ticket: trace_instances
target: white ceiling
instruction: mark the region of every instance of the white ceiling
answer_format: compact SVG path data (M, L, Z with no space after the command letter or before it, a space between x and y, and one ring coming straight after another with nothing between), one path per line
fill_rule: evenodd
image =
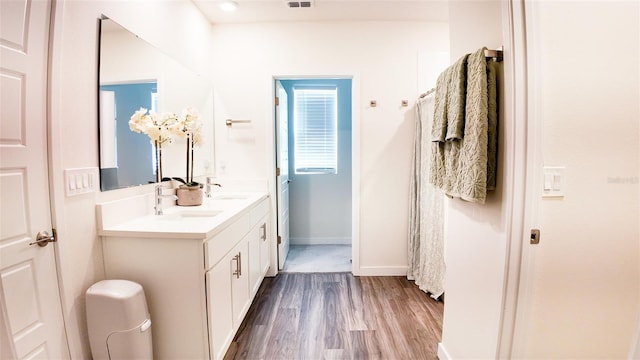
M313 0L312 8L289 8L286 0L235 0L238 5L237 11L228 14L218 7L222 0L191 0L198 7L213 24L236 23L311 21L429 21L446 22L448 18L448 0Z

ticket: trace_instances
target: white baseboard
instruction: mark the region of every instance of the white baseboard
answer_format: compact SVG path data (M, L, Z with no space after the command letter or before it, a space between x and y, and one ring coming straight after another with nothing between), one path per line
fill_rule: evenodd
M310 238L290 237L290 244L293 245L351 245L352 241L350 237L349 238L343 237L316 237Z
M353 272L358 276L407 276L407 266L370 266L368 267L360 267L358 270Z
M438 343L438 351L437 355L440 360L450 360L451 358L451 357L445 348L442 342Z

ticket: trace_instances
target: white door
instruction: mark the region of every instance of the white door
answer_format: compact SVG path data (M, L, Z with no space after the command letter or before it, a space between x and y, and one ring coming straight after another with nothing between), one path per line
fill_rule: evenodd
M0 0L0 184L0 286L0 358L39 358L52 359L69 358L62 316L54 253L55 243L42 247L34 244L37 234L44 231L52 232L51 221L47 161L47 74L48 40L51 6L50 1L10 0Z
M277 95L276 106L276 157L277 177L277 207L278 227L277 231L278 235L278 269L282 270L289 251L289 180L288 134L288 115L287 94L280 82L276 80L276 91Z

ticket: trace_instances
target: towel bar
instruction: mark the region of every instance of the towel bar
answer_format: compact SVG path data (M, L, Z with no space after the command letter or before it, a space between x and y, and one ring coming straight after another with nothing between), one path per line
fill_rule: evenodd
M487 59L491 59L496 61L499 62L503 61L503 46L502 46L498 49L486 49L484 50L485 56ZM429 95L434 92L435 92L436 88L433 88L422 94L418 98L423 98Z
M499 62L503 60L503 50L501 49L497 49L495 50L485 50L485 57L488 58L493 59Z
M240 120L226 119L225 124L230 127L235 123L251 123L251 120Z

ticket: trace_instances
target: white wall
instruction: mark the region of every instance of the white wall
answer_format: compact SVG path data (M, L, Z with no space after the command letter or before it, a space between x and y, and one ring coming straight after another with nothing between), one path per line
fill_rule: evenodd
M309 75L354 75L354 131L359 131L360 143L356 151L360 153L360 187L358 192L360 211L360 268L355 270L365 274L406 274L407 256L408 190L414 123L414 107L400 107L401 100L406 99L413 105L419 94L427 89L419 88L419 54L427 52L448 52L448 27L442 23L398 22L333 22L329 23L275 23L214 26L213 50L216 56L213 62L218 100L216 104L216 154L218 162L217 174L222 177L268 178L273 190L273 77ZM237 119L251 119L253 124L228 128L222 123L226 117ZM368 106L369 100L377 100L378 106L372 109Z
M543 165L566 166L566 195L560 199L541 199L539 205L539 225L542 232L541 243L529 253L535 261L531 278L528 317L524 324L522 356L529 358L628 358L637 337L640 302L640 183L640 4L636 1L543 2L528 0L526 10L529 58L530 119L541 127L540 155Z
M189 1L152 2L143 0L122 2L108 1L63 1L56 2L53 36L51 87L51 138L50 149L52 158L53 204L54 225L58 231L57 255L59 260L64 313L72 357L77 359L90 358L85 318L84 293L91 284L104 278L101 247L96 233L95 212L95 202L121 197L128 194L153 191L150 187L145 187L65 198L64 192L63 170L67 168L88 167L98 167L97 92L97 40L98 18L104 14L180 60L199 73L208 76L209 48L201 44L210 44L210 25Z
M509 180L513 171L508 164L509 151L512 147L510 135L513 119L504 118L503 104L500 105L497 190L489 192L484 205L473 204L457 199L448 200L446 204L447 210L445 264L446 262L444 320L442 340L439 351L439 357L456 359L473 358L496 358L501 321L502 303L507 245L508 219L507 209L511 194ZM502 34L501 1L451 1L449 7L451 64L465 54L473 52L483 46L494 49L503 45Z

